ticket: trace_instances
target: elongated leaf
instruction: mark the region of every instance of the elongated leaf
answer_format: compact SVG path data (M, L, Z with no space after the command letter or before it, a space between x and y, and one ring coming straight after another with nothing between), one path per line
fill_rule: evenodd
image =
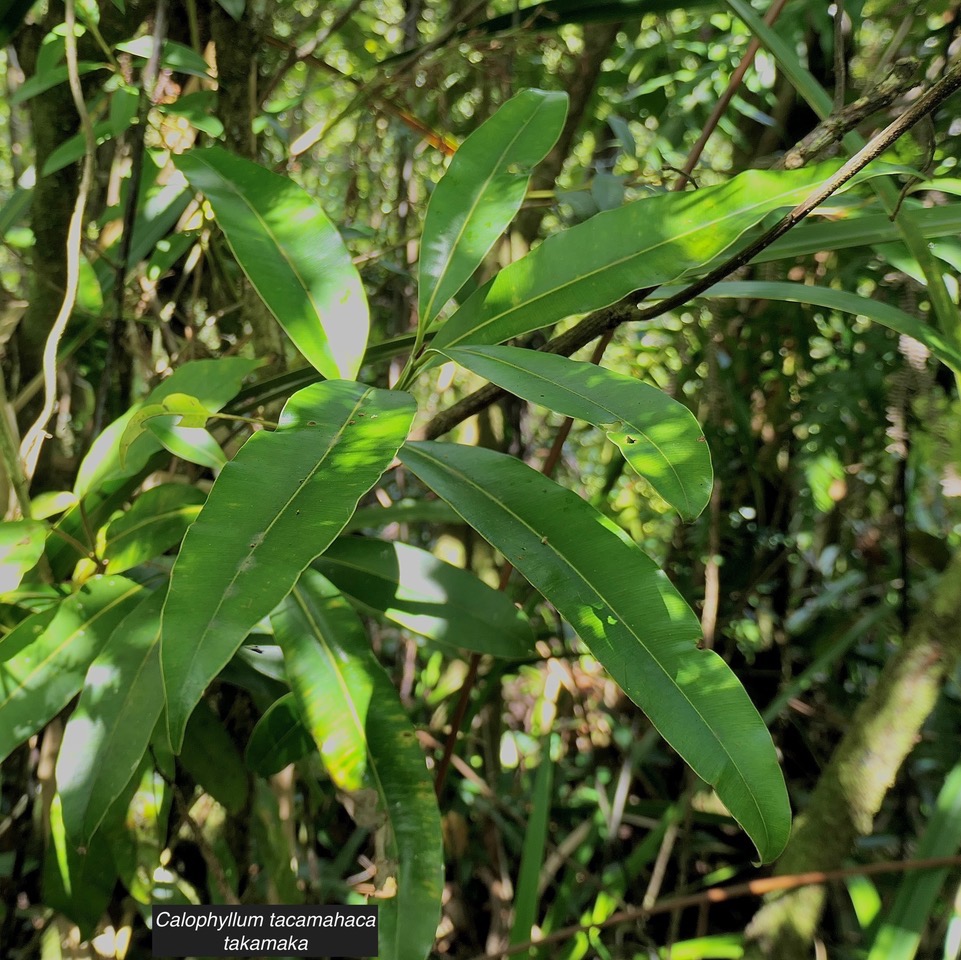
M359 825L377 831L377 884L387 897L379 900L380 960L424 960L432 946L439 916L443 879L443 863L439 812L421 748L394 688L373 655L362 623L331 584L315 571L308 570L274 619L283 643L288 672L299 706L332 776L358 785L352 792L353 816ZM360 781L360 749L366 752Z
M289 693L276 700L262 716L252 731L245 753L245 760L250 770L262 776L272 776L288 765L301 759L313 749L314 745L310 734L302 722L300 712L297 706L295 694Z
M341 638L346 634L359 631L361 640L367 639L361 622L344 598L317 571L307 570L284 603L271 617L276 636L284 652L285 663L295 700L306 727L312 736L331 780L341 790L358 791L364 786L368 755L365 730L373 686L371 658L345 656Z
M422 326L432 322L446 304L463 287L516 214L524 198L534 166L542 160L560 135L567 111L568 97L563 93L527 89L505 103L492 117L475 130L459 147L447 171L433 191L425 218L419 265L419 315Z
M106 837L101 835L95 836L88 849L78 849L67 836L63 825L60 796L55 794L50 807L50 841L45 852L43 871L43 903L70 918L79 927L84 940L91 937L110 901L117 878L117 874Z
M427 551L400 543L353 537L344 537L335 541L313 565L348 596L403 627L448 646L496 656L519 658L529 655L534 644L530 625L505 594L494 590L469 572L442 561Z
M383 391L346 381L326 381L300 390L284 406L278 431L256 433L221 472L200 515L187 534L172 573L171 586L163 616L162 661L167 699L167 717L171 746L179 752L187 719L206 687L236 651L251 628L286 596L305 567L325 550L348 521L358 501L387 468L408 431L415 411L413 399L405 393Z
M910 336L927 346L933 355L953 369L961 371L961 352L936 328L888 303L841 290L798 283L770 281L731 281L717 284L704 292L703 297L767 299L810 304L857 315L862 315L896 332Z
M40 729L67 704L80 689L90 663L97 656L113 630L137 602L142 587L120 577L99 577L91 580L60 604L55 614L44 626L44 619L29 618L0 643L0 761L6 758L13 749Z
M152 488L139 496L128 511L110 522L104 532L104 544L100 554L107 562L106 573L120 573L158 556L181 542L189 526L198 515L207 496L198 488L184 484L171 483Z
M916 956L923 932L929 923L938 897L948 876L948 868L934 870L912 871L903 875L894 902L883 917L867 960L911 960ZM920 859L948 856L956 853L961 845L961 765L956 765L949 773L936 800L927 825L914 851L914 856Z
M15 589L20 583L24 575L36 565L43 553L47 535L47 527L43 524L30 519L0 523L0 593L5 593Z
M700 632L698 620L661 570L612 523L580 498L519 461L486 449L417 441L406 445L400 454L404 463L487 539L560 611L615 679L696 773L710 784L757 846L762 861L776 859L787 841L790 825L788 798L768 730L734 674L715 652L696 648Z
M682 404L652 386L595 365L537 351L502 346L460 348L444 351L451 359L522 398L595 425L618 425L608 436L616 444L634 470L649 481L656 491L688 521L699 515L710 499L713 477L710 453L700 428L690 411Z
M357 376L367 341L369 322L368 307L360 277L335 227L311 197L291 180L214 146L175 157L174 162L195 189L205 194L239 264L257 292L305 358L326 377L351 379Z
M204 78L209 76L209 68L202 56L189 47L174 41L165 41L162 46L160 60L163 67L174 71ZM143 59L148 59L153 55L154 39L149 34L132 40L116 44L116 48L121 51Z
M160 614L164 597L163 591L156 591L138 604L115 628L108 641L87 672L79 702L66 726L58 758L56 777L62 803L63 822L67 835L73 843L85 847L100 827L108 808L121 795L140 765L164 705L159 662Z
M244 806L248 792L247 774L236 746L221 722L207 703L202 703L191 715L186 730L180 761L184 768L204 790L231 813L238 813Z
M439 350L465 343L496 343L543 327L568 317L612 304L636 290L668 282L688 270L706 263L731 246L743 233L777 208L797 203L837 169L837 164L823 164L794 171L747 171L725 184L686 193L669 193L643 199L603 213L551 237L525 257L512 264L472 295L435 336L432 346Z

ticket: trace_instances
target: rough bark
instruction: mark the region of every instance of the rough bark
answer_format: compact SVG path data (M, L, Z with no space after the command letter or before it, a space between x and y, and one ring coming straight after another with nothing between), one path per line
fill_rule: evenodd
M957 553L901 645L886 664L873 691L855 712L847 731L820 778L806 810L797 820L790 843L777 865L778 875L835 869L843 864L858 837L871 835L873 821L904 760L911 751L945 681L961 660L961 553ZM746 960L806 960L814 954L812 946L824 907L826 887L812 886L768 899L747 928Z

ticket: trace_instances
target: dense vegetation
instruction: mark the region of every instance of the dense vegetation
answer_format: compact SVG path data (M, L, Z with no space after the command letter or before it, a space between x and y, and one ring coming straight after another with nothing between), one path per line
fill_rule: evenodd
M147 958L151 903L377 903L382 957L760 957L959 957L961 558L961 371L958 9L946 2L773 3L549 0L545 3L216 0L20 0L0 14L6 97L0 109L0 446L5 514L0 543L0 956Z

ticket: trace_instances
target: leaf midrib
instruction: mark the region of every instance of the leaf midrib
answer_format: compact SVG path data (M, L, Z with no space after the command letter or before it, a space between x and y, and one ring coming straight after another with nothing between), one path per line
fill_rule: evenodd
M609 607L612 613L638 643L648 651L652 659L670 684L698 716L706 729L737 774L756 808L768 845L770 841L766 820L759 803L740 766L698 708L664 668L659 659L634 631L630 624L630 619L619 615L615 608L566 556L561 555L549 542L545 544L558 559L568 566L584 585ZM421 450L416 450L419 454L432 461L451 475L472 488L512 518L536 537L540 539L541 534L524 519L504 503L493 496L483 487L474 482L468 475L457 471L443 461L431 456Z
M520 366L508 360L495 357L493 361L502 363L518 372L532 376L541 382L568 392L579 398L605 410L614 417L611 423L620 422L630 427L631 431L640 435L652 446L663 459L673 474L683 494L688 516L692 510L690 498L678 472L656 441L644 430L625 418L620 416L604 403L567 385L561 385L539 373ZM474 355L486 358L490 356L473 350ZM470 346L458 348L465 351L471 351ZM594 426L603 427L601 423L594 423ZM601 366L597 370L605 370Z
M666 245L709 229L727 220L749 215L753 210L761 209L773 203L775 207L787 202L784 198L803 188L798 186L766 200L744 207L712 221L702 222L689 230L675 234L664 240L624 257L608 262L594 270L576 276L572 279L559 284L544 292L513 305L483 322L472 327L455 339L443 344L444 348L453 346L507 316L527 308L541 300L559 293L572 286L627 263L639 257L644 257ZM737 240L741 234L737 235L719 251L711 256L716 256ZM510 267L497 276L502 276ZM516 263L523 263L524 258Z

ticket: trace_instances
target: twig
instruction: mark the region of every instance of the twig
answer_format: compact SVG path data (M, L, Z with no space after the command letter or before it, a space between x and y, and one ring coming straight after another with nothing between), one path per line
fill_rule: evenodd
M46 427L56 407L57 365L57 350L76 301L79 279L83 218L93 180L94 158L96 147L94 131L84 100L78 68L75 0L66 0L65 21L65 50L69 89L80 120L85 148L80 182L72 216L68 227L66 249L66 279L63 301L46 340L42 361L44 381L44 403L39 415L24 437L20 450L24 477L28 483L33 477L44 441L47 437Z
M709 139L740 86L761 45L758 38L752 37L748 47L731 77L726 89L715 105L698 139L692 149L682 169L680 178L675 184L674 189L680 189L687 183ZM774 25L788 0L775 0L763 21L769 26Z
M555 931L537 940L513 944L499 952L475 956L470 960L497 960L502 957L528 951L532 948L563 941L586 931L603 929L675 910L706 904L719 904L738 898L786 891L854 876L865 876L961 866L961 855L932 858L875 863L824 871L816 871L790 875L769 877L723 887L714 887L702 892L667 898L648 907L637 907L617 912L604 920L593 923L572 925Z

